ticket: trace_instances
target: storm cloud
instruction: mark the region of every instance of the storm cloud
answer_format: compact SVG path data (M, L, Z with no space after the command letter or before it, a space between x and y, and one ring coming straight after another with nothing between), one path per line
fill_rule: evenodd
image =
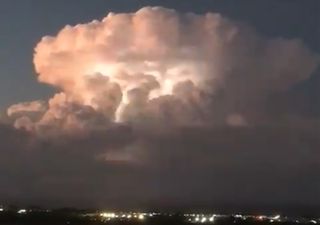
M263 37L247 24L231 20L217 13L209 13L202 15L190 13L183 14L170 9L158 7L145 7L133 13L110 13L102 20L74 26L67 25L55 36L46 36L35 46L34 63L39 82L48 84L59 90L50 100L19 103L7 108L7 124L0 127L3 139L0 145L0 178L5 185L0 187L0 193L8 202L19 198L23 202L42 202L46 204L78 204L109 207L140 206L157 202L162 206L178 204L202 204L244 202L249 204L288 203L307 202L314 205L320 200L319 185L316 172L320 169L319 154L319 119L287 114L286 110L280 111L274 110L273 97L288 91L296 85L310 78L319 65L319 55L308 49L300 39L291 39ZM305 193L295 197L297 191Z

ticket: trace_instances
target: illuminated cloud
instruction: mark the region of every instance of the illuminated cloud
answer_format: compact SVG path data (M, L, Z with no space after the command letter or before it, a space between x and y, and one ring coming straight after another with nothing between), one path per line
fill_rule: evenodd
M318 64L318 56L309 51L300 40L289 40L281 38L270 39L259 36L254 30L247 25L232 21L216 13L208 13L204 15L188 14L181 14L173 10L157 7L145 7L134 13L110 13L100 21L95 20L90 23L64 27L56 36L44 36L35 49L34 62L39 81L59 88L62 92L50 99L48 111L42 102L19 103L8 108L8 115L12 116L18 113L23 119L17 118L17 127L33 127L39 130L41 126L62 128L62 130L94 129L96 125L109 127L110 123L127 122L142 126L151 126L166 125L175 126L201 124L219 124L240 125L261 123L261 115L265 114L259 105L272 93L286 90L297 83L310 77ZM23 112L43 112L43 117L28 120L29 115Z
M12 105L7 109L7 115L10 116L20 115L26 113L42 113L46 111L47 109L45 102L41 101L33 101L31 102L25 102Z
M60 142L59 138L70 137L90 139L103 143L99 154L92 153L98 161L146 162L147 149L153 149L148 144L148 140L179 135L179 129L192 126L197 130L220 127L230 127L246 129L277 122L266 108L266 102L269 96L285 91L301 81L308 79L319 64L319 56L307 49L301 41L296 39L290 40L282 38L268 38L260 36L250 26L230 20L217 13L210 13L199 15L190 13L182 14L170 9L158 7L145 7L134 13L110 13L100 21L95 20L90 23L64 27L56 36L44 36L35 48L34 63L39 81L55 87L60 91L46 102L37 101L15 104L8 108L7 113L15 128L29 131L37 137L46 139L48 137ZM115 140L103 140L105 132L117 134L122 138L127 137L123 144L114 146ZM124 132L122 126L129 128Z

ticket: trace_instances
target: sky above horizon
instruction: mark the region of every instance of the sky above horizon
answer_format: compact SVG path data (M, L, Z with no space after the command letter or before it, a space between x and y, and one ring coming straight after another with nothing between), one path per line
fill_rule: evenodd
M258 1L252 0L149 0L54 0L1 0L0 5L0 75L0 106L2 123L0 129L0 184L0 201L32 203L52 205L80 205L105 206L107 201L112 206L137 207L150 204L163 206L200 205L271 205L292 204L314 206L320 201L320 184L317 174L320 168L320 13L320 1L279 0ZM243 187L240 193L233 188L238 185ZM105 189L110 193L101 198Z

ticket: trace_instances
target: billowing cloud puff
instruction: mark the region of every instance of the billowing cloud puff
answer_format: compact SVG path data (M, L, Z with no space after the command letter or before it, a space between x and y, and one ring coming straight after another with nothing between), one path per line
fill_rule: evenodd
M7 109L7 114L8 116L12 116L26 113L38 113L45 112L47 108L45 102L43 101L33 101L31 102L25 102L12 105Z
M18 129L25 129L31 131L34 129L34 123L38 121L47 110L47 104L43 101L34 101L30 102L25 102L12 105L7 109L7 115L12 118L13 118L14 122L14 127Z

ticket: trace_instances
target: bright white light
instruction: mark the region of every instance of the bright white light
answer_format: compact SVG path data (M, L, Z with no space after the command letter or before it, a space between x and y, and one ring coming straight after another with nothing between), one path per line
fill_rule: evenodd
M214 221L214 216L213 216L209 218L209 221L212 222Z
M128 220L129 219L133 217L131 215L127 215Z
M264 220L266 217L262 215L257 217L259 220Z
M115 213L101 213L100 216L106 218L115 218L116 217Z
M17 213L22 214L24 214L28 211L25 209L21 209L17 211L19 212Z
M201 220L201 223L205 223L207 220L206 216L205 218L204 216Z
M197 222L200 220L199 217L196 217L195 220Z
M0 212L3 212L5 210L2 208L0 208Z
M277 215L272 218L275 220L276 220L280 219L280 215Z
M96 65L91 68L87 72L89 75L99 73L105 76L107 76L111 77L115 74L117 73L118 69L119 69L117 64L105 64L101 63Z
M311 223L316 224L317 224L317 221L313 220L310 220Z
M143 220L144 219L144 215L142 214L141 213L138 217L138 219Z

